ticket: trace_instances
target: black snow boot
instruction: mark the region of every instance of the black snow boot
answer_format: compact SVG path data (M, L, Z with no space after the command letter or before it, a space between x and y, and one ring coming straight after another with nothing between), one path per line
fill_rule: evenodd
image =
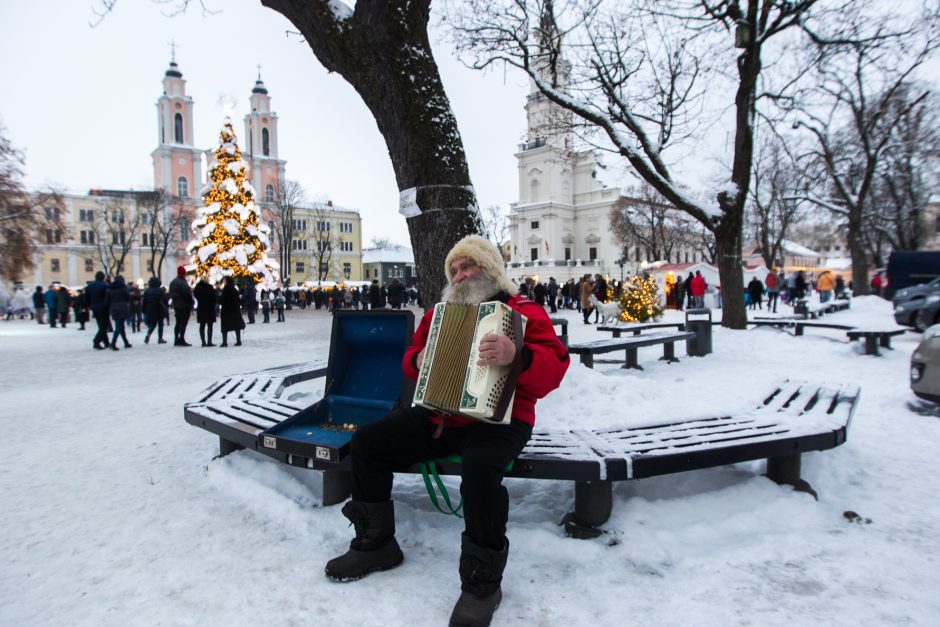
M509 542L505 538L503 549L499 551L485 548L476 544L464 533L462 537L462 549L459 570L462 583L462 592L453 610L449 623L449 627L484 627L489 626L493 615L500 603L502 597L500 585L508 554Z
M372 572L391 569L399 565L403 560L403 554L395 538L394 507L392 501L377 503L366 503L351 500L344 505L342 513L355 527L355 538L351 541L349 550L344 554L329 561L325 568L326 576L333 581L342 582L357 580Z

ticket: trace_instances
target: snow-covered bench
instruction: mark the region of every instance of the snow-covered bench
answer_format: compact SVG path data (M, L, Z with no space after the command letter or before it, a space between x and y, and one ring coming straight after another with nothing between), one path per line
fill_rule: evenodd
M615 325L601 325L596 327L596 331L611 332L613 338L620 338L623 332L630 331L633 335L637 335L646 330L655 329L674 328L678 331L685 331L685 322L657 322L653 323L632 323L621 326Z
M512 478L566 480L575 482L574 510L563 519L568 533L576 537L593 537L602 532L597 528L607 520L612 508L612 483L753 460L767 459L767 477L777 482L811 490L800 478L801 453L832 448L843 443L859 396L858 386L829 386L786 381L755 400L755 408L738 413L600 429L537 430L507 476ZM350 483L348 455L331 461L331 455L337 451L310 445L305 449L282 445L275 433L284 422L314 413L320 402L288 393L293 384L325 376L327 391L341 386L338 375L320 361L230 376L216 382L184 406L185 421L219 436L221 456L245 447L294 466L323 471L323 505L337 504L348 498ZM459 474L459 463L438 461L439 474ZM338 436L351 436L337 420L311 428L337 429ZM369 372L372 379L401 377L387 365L388 372ZM340 349L331 346L331 361ZM420 473L420 464L406 472ZM351 312L341 316L369 314Z
M880 355L880 347L891 349L890 342L891 337L904 334L908 329L905 327L895 327L893 328L878 329L872 328L855 328L847 332L848 339L853 342L858 339L865 339L865 344L864 355Z
M569 345L569 353L579 355L581 364L593 369L595 355L624 350L625 354L624 368L643 369L638 363L637 352L638 348L658 345L662 345L664 354L661 359L670 362L676 362L674 346L677 341L694 339L697 333L684 331L668 332L661 331L642 335L637 334L627 337L605 339Z

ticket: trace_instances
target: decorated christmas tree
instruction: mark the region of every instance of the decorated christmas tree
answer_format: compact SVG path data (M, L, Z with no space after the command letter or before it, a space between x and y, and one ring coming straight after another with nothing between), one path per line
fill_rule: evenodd
M249 277L257 283L272 286L276 281L278 264L265 255L270 244L268 227L261 223L261 214L254 202L255 191L246 178L247 163L242 160L231 122L227 118L220 133L219 144L215 151L215 162L209 173L211 181L203 192L204 208L200 209L192 226L196 239L189 243L188 251L194 255L195 276L207 276L210 283L217 284L226 276Z
M620 299L620 320L627 322L644 322L659 316L664 312L659 300L658 287L653 277L645 274L635 276L625 282Z

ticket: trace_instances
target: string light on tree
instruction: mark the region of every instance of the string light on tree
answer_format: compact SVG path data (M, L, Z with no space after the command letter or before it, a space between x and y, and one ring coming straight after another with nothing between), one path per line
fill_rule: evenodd
M643 274L643 276L637 275L625 282L620 299L620 320L626 322L644 322L662 315L663 309L660 303L658 286L652 276Z
M189 243L187 251L194 255L195 276L207 276L210 283L217 284L226 276L249 277L256 283L273 286L279 265L264 254L270 244L268 227L261 222L261 214L254 202L255 191L246 178L247 163L242 160L231 121L226 117L215 153L216 162L209 172L211 183L203 192L204 208L200 209L192 226L196 239Z

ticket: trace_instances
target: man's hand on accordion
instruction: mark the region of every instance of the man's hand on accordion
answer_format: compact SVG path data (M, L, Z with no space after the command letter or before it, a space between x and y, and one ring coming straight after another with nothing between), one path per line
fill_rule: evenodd
M511 364L515 358L516 350L515 344L507 336L493 333L487 333L481 340L479 348L479 354L480 358L476 365L485 366L503 366Z

